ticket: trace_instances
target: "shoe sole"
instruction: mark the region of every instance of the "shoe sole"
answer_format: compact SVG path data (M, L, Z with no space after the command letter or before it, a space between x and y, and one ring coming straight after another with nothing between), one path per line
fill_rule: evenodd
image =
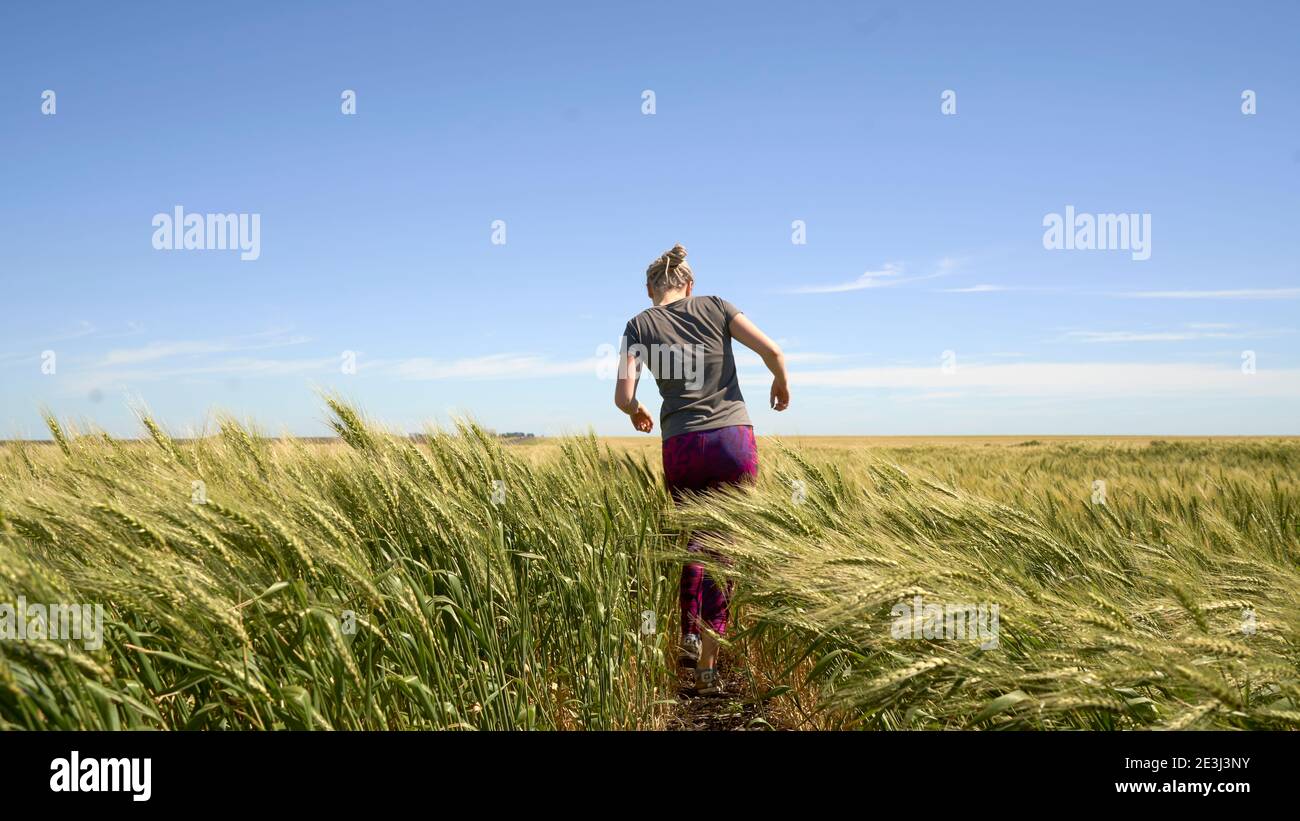
M686 698L717 698L726 696L725 691L719 689L703 690L703 691L688 687L679 690L679 696Z

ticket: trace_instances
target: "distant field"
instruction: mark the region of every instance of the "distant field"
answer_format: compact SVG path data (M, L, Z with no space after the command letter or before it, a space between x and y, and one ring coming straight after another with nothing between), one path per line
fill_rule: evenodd
M1300 442L1299 436L1252 437L1214 436L1079 436L1073 435L1005 436L810 436L776 437L759 435L759 442L778 440L790 446L807 448L855 449L865 447L896 449L923 446L1010 446L1069 443L1143 446L1155 441L1217 443L1252 442ZM621 447L636 448L657 446L662 442L657 435L631 436L600 437L602 442Z
M1103 449L1124 450L1147 447L1154 443L1185 443L1216 447L1257 444L1284 447L1300 444L1300 437L1066 436L820 436L777 437L759 435L760 465L764 453L779 444L804 452L815 453L833 452L852 453L867 451L885 458L907 460L921 451L942 450L951 452L966 449L994 450L1012 448L1017 454L1048 450L1053 446L1071 446L1090 450ZM658 435L599 437L603 444L655 459L661 451L662 441ZM545 452L551 439L539 439L529 443Z
M367 426L351 408L334 403L336 443L257 439L230 421L212 438L180 442L146 419L147 441L68 435L51 419L54 444L0 443L0 601L100 604L105 624L102 646L45 639L0 640L0 728L666 728L692 724L789 728L953 729L1300 728L1300 439L1101 437L807 437L761 440L758 486L674 510L662 488L657 437L544 439L512 444L473 427L424 439L393 437ZM737 581L737 627L726 652L733 698L701 720L677 699L675 587L685 536L691 530L708 532L734 564L713 569Z

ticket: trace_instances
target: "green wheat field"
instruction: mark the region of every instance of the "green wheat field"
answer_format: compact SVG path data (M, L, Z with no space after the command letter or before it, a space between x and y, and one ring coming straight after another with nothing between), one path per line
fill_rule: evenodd
M682 707L676 663L676 583L688 531L703 531L733 563L713 569L736 580L735 626L724 649L754 729L1296 729L1300 720L1300 440L992 439L981 440L761 439L759 485L674 509L662 486L656 437L631 442L584 437L511 443L470 424L417 437L391 435L340 401L329 399L335 444L271 438L226 419L210 435L180 442L145 416L146 440L118 440L48 420L54 444L0 444L0 601L102 604L103 647L46 639L0 640L0 729L656 729L669 727ZM998 606L997 646L963 638L895 636L896 605L917 600Z

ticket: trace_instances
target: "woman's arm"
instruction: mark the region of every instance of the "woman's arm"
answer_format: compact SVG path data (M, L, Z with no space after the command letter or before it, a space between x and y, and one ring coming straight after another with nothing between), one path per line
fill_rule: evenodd
M770 393L770 405L774 410L783 411L789 406L789 394L784 356L779 346L768 337L744 314L737 314L731 321L729 327L731 336L759 355L773 376L773 381Z
M653 431L653 420L649 413L635 397L639 374L639 364L635 356L629 354L625 356L623 364L618 373L615 389L614 403L621 411L631 416L633 426L636 430L647 433Z

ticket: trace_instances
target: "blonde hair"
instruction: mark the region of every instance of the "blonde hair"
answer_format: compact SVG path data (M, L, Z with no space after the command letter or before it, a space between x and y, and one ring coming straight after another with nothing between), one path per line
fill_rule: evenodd
M648 266L646 273L647 283L654 292L662 294L667 291L682 288L693 281L693 272L686 261L687 251L681 244L675 244L673 248L663 254Z

